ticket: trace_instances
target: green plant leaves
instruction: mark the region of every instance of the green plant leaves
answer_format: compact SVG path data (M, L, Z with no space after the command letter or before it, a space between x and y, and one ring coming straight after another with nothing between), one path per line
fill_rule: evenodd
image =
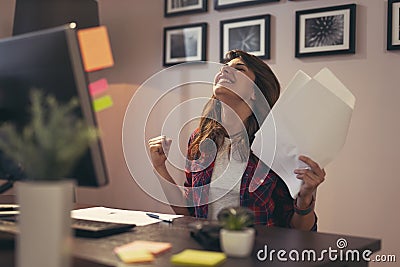
M217 217L219 222L224 229L231 230L242 230L247 227L249 227L253 225L255 220L254 214L250 209L243 207L228 207L223 209L218 213Z
M83 155L91 144L99 137L99 132L96 128L87 126L84 121L75 115L75 111L79 104L78 100L74 98L65 104L61 104L52 96L44 96L41 91L36 89L31 91L30 97L31 101L31 120L22 131L18 131L14 125L9 124L5 124L0 127L0 131L2 138L0 138L0 150L11 159L23 168L23 170L29 179L48 180L55 179L72 178L74 177L64 177L69 174L77 162Z

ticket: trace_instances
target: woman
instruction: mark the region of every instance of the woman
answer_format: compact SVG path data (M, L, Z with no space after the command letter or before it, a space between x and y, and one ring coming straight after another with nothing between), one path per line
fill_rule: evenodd
M308 169L296 169L297 178L303 181L297 199L292 199L285 183L251 152L250 147L261 124L280 95L280 86L278 81L269 66L257 57L240 50L234 50L228 52L224 61L224 65L215 77L214 81L212 98L205 106L198 128L192 135L189 141L187 159L185 188L187 188L185 196L190 208L173 206L176 213L204 218L215 219L218 213L223 207L239 205L249 208L254 212L256 223L272 226L290 227L305 230L317 230L317 218L314 211L316 188L324 181L325 171L319 167L317 163L304 155L298 158L308 165ZM164 152L172 143L163 136L149 140L149 148L154 170L162 177L171 183L175 183L165 167L166 156ZM258 181L256 190L250 190L251 180Z

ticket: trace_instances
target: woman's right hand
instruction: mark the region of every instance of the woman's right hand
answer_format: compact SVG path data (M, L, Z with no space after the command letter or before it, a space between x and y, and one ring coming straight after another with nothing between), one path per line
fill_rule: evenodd
M149 151L153 166L156 170L160 168L165 168L165 163L172 141L172 139L170 139L165 136L159 136L154 138L153 138L148 141Z

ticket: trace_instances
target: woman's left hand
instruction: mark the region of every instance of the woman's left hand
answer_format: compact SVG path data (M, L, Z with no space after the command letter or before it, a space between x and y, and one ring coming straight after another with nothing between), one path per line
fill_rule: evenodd
M297 174L297 178L302 180L303 182L300 189L299 195L303 197L311 197L315 192L317 188L325 179L326 172L322 169L321 169L319 165L314 161L310 158L302 155L298 158L306 164L311 168L302 169L298 169L294 170L294 173Z

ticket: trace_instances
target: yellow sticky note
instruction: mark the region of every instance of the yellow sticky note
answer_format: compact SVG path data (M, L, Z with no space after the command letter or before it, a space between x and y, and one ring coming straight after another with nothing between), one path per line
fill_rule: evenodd
M173 264L177 265L186 266L216 266L222 263L226 260L226 255L221 252L207 251L199 250L187 249L172 256L170 260Z
M102 97L101 97L94 100L93 103L93 108L95 112L98 112L111 107L113 106L113 102L111 96L107 95Z
M78 30L77 34L79 42L83 63L85 71L89 72L113 66L114 62L111 47L107 30L106 26L98 26L100 27L95 27Z
M135 251L121 250L121 251L117 253L118 257L125 263L129 263L146 262L150 262L154 261L154 256L148 250L142 249L144 250L133 250Z

